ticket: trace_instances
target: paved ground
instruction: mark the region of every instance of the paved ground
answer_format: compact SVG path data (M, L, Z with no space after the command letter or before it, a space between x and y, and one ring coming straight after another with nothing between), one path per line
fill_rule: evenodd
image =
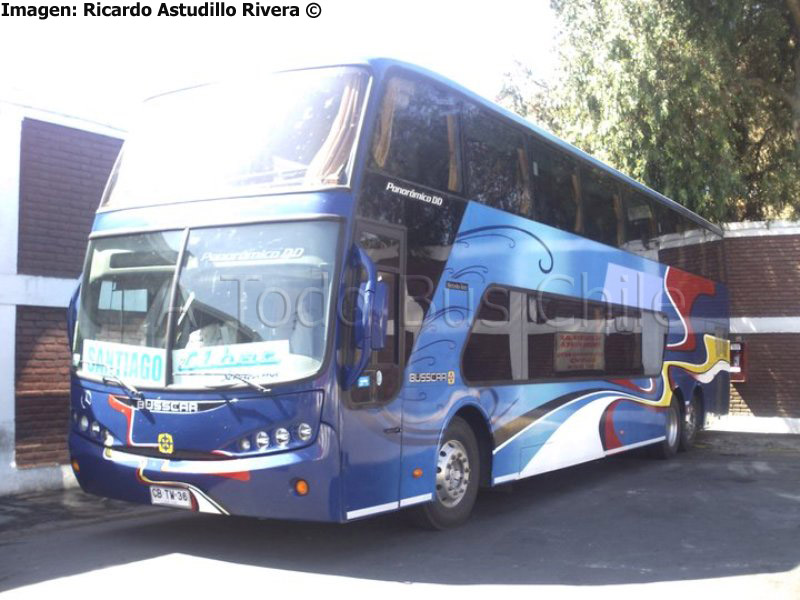
M413 529L401 513L342 526L217 517L129 505L90 497L78 491L0 499L0 588L11 597L48 597L75 592L143 596L145 589L174 590L169 600L178 600L197 591L244 591L251 598L256 585L267 597L282 588L288 593L363 589L365 594L408 594L409 588L395 582L414 582L414 594L439 597L453 593L473 596L516 591L531 597L530 583L548 595L607 597L675 596L705 590L730 594L768 594L772 597L799 598L800 590L800 437L705 432L695 450L669 461L652 460L640 454L616 457L516 483L511 491L490 491L480 496L473 520L457 530L435 533ZM475 584L467 587L443 588L437 584Z

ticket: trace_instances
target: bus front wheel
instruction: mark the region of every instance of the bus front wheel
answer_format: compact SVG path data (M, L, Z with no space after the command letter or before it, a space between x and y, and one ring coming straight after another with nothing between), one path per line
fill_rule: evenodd
M468 520L476 500L480 479L480 458L477 440L472 429L464 419L455 417L445 431L437 454L436 469L436 487L432 501L417 507L415 518L416 522L425 527L440 530L457 526Z

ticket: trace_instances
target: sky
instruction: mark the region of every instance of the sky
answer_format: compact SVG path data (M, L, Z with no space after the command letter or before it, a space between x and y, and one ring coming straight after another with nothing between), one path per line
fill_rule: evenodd
M124 128L142 99L161 92L280 66L370 56L389 56L428 67L493 100L501 86L503 73L513 69L516 60L528 65L541 78L552 71L554 19L547 0L458 0L318 0L322 10L320 17L243 17L239 0L225 2L236 7L240 16L211 18L127 17L64 17L58 18L0 17L0 100L22 102ZM302 14L307 0L282 0L297 3ZM117 5L135 3L131 0L116 0ZM30 0L19 4L47 4ZM157 8L160 2L142 2Z

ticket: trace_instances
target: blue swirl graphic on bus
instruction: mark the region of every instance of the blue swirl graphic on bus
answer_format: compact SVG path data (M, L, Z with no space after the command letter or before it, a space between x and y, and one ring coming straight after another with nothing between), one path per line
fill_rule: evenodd
M501 231L516 231L524 234L535 240L540 244L547 254L549 261L549 266L544 265L541 258L538 262L540 270L544 273L550 273L554 266L554 260L552 252L540 237L533 233L523 228L511 225L495 225L491 226L484 226L471 229L461 232L456 238L456 243L469 247L471 240L488 237L500 237L509 240L509 248L514 248L517 242L512 236L506 233L501 233Z

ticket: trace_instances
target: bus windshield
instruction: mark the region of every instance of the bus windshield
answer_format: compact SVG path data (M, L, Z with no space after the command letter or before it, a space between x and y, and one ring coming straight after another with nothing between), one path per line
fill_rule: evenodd
M262 384L290 381L314 375L323 363L327 338L331 290L339 227L334 221L230 226L99 238L91 242L86 273L83 280L73 360L80 374L97 377L114 375L131 384L158 388L170 383L191 387L217 386L245 379Z
M122 208L192 200L261 194L269 192L341 186L349 184L349 166L366 94L369 75L365 69L353 67L338 67L277 73L246 85L208 85L158 97L146 102L140 123L124 146L101 206L107 208Z

